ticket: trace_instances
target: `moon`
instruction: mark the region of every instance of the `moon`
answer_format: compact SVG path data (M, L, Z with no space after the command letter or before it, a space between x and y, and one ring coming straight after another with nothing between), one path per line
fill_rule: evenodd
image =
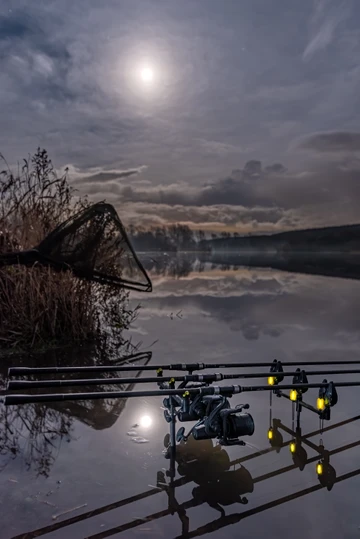
M154 72L152 68L150 67L143 67L140 72L140 76L142 81L145 83L151 83L154 79Z
M152 425L152 418L149 416L145 415L141 417L139 422L141 427L148 428Z

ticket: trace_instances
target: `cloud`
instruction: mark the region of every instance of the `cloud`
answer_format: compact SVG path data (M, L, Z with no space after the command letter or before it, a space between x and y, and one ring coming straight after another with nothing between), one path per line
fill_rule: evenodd
M276 230L282 227L341 223L356 218L356 203L360 196L355 176L360 166L343 158L340 150L305 153L291 143L309 133L336 129L345 133L357 132L355 112L358 103L360 41L355 23L360 8L352 1L352 17L346 18L349 10L338 0L297 3L293 10L284 10L280 4L264 10L264 0L257 0L230 7L230 3L209 2L206 19L201 5L188 0L172 4L164 11L156 0L147 0L146 9L134 11L131 0L123 0L121 10L112 2L99 11L96 0L51 2L44 10L41 2L20 3L15 10L12 0L3 0L0 18L0 89L1 128L0 150L12 165L39 146L46 147L57 169L71 162L70 179L79 190L97 200L106 198L137 221L172 222L177 218L192 225L241 227L245 231ZM159 76L151 90L146 92L133 74L146 56L152 60ZM313 161L324 166L315 171L310 165Z
M35 54L33 57L33 63L35 70L36 70L42 75L46 77L51 75L53 72L54 67L53 62L47 55L43 54Z
M262 169L260 161L253 160L245 164L244 169L234 170L230 176L199 186L193 186L183 183L139 189L129 186L122 189L122 202L140 202L152 204L180 205L189 207L200 206L208 207L215 206L236 206L253 209L257 207L267 208L271 210L278 208L297 209L305 205L311 205L321 196L322 204L335 199L343 187L338 179L335 184L330 185L329 178L334 176L335 172L327 169L319 170L307 173L292 173L288 171L279 163ZM352 172L341 171L342 179L354 185ZM327 188L327 196L323 188ZM341 174L337 170L336 174Z
M207 154L226 155L230 154L234 154L238 155L249 151L249 148L246 147L236 146L232 144L218 141L200 139L196 142L198 142L200 146Z
M15 13L17 14L11 17L2 15L0 18L0 41L5 42L16 39L20 40L30 35L32 36L40 30L42 34L41 29L34 27L34 21L29 17L24 14Z
M231 176L211 182L207 182L204 186L192 186L183 182L170 185L161 185L141 190L129 186L123 189L122 194L123 201L142 202L157 204L196 206L229 205L251 206L262 205L267 205L272 206L272 197L262 193L262 185L256 181L261 176L261 162L253 160L246 163L243 170L235 170ZM263 178L267 178L267 173L264 172Z
M286 167L285 167L280 163L274 163L276 164L266 166L265 168L265 172L269 174L285 174L287 171Z
M303 53L303 59L306 60L310 59L315 53L321 50L326 48L332 41L334 32L336 28L340 21L332 20L328 20L323 23L307 45Z
M281 85L272 85L274 86L265 85L259 88L248 97L249 101L256 101L263 100L266 102L282 102L286 100L294 101L307 99L315 94L319 91L318 86L314 81L307 81L305 82L301 82L297 84Z
M350 11L344 2L339 5L338 0L334 3L327 0L319 0L315 2L315 8L314 15L311 21L311 37L303 53L302 57L304 61L308 61L317 53L326 49L333 41L335 37L335 32L337 28L349 15Z
M150 225L158 224L163 225L175 222L180 222L192 227L214 230L227 227L240 228L243 230L251 231L260 227L270 230L280 230L284 226L296 226L297 220L291 211L286 211L279 208L270 208L254 207L248 208L240 206L219 205L205 206L190 206L182 205L154 204L141 202L124 204L120 202L114 201L114 204L120 215L124 217L124 222L137 224Z
M115 180L119 180L140 174L144 170L147 168L145 165L130 169L122 170L103 170L100 168L96 168L86 172L71 165L66 166L68 170L70 179L72 184L84 186L88 184L93 184L100 192L103 185L107 182L112 182Z
M300 147L306 149L321 153L336 152L360 152L360 132L348 132L334 131L336 132L316 133L308 136L300 142Z
M110 203L116 202L118 201L122 191L122 186L117 182L111 181L107 181L102 184L100 189L97 183L93 184L89 183L87 184L79 183L81 184L72 183L78 192L79 196L87 195L95 201L106 199Z
M162 225L177 222L185 223L192 228L203 228L209 230L223 230L227 227L245 233L277 232L294 228L305 228L358 223L358 201L360 197L360 184L358 180L360 159L341 159L327 165L296 173L287 170L280 162L263 167L260 161L254 160L247 162L243 169L235 169L228 177L196 186L183 182L167 185L136 184L130 176L128 186L109 177L109 181L96 181L80 184L81 190L96 199L106 199L115 205L126 223L141 224L145 226Z

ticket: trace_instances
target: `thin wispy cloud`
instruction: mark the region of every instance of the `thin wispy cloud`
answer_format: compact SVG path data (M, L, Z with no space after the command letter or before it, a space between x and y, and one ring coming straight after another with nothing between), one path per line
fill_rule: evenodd
M66 167L71 183L75 185L81 184L82 185L93 184L98 182L100 186L108 182L112 182L115 180L120 180L134 176L136 176L148 167L144 165L133 169L117 170L104 170L100 168L96 168L86 171L77 168L72 165L65 166Z
M311 37L303 53L303 59L307 61L311 59L316 53L325 50L336 38L336 31L339 25L349 16L348 2L328 0L315 0L314 5L314 14L310 23L311 33Z

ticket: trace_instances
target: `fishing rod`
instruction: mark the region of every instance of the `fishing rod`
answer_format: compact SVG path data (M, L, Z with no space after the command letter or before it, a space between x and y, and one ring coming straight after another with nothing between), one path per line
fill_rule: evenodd
M268 377L268 381L269 385L275 385L285 377L295 377L302 376L302 380L306 383L304 377L315 375L359 374L360 370L337 370L323 371L325 370L307 372L298 370L293 372L276 371L253 373L241 373L227 374L217 373L200 375L170 376L163 376L159 374L157 377L146 377L140 378L136 377L122 378L101 378L65 380L12 380L8 382L7 390L22 389L59 388L64 387L102 385L139 384L148 383L181 382L181 388L185 388L188 383L195 382L202 383L205 385L224 380L237 379L244 379ZM297 381L296 379L293 384Z
M94 400L120 398L153 397L151 396L183 396L186 392L186 396L194 395L209 396L213 395L230 397L236 394L246 392L265 391L269 390L274 392L274 387L269 385L249 386L232 385L230 386L215 386L196 388L189 388L149 390L137 391L112 391L98 392L76 393L54 394L22 395L5 395L3 402L6 406L10 405L45 402L60 402L73 400ZM329 383L324 382L320 383L296 384L281 385L281 389L298 390L303 391L304 389L328 387ZM353 382L340 382L335 385L338 387L351 387L360 386L360 381Z
M135 363L136 361L145 360L149 361L152 357L152 351L147 351L143 352L138 352L130 354L119 359L122 365L100 366L95 365L83 367L37 367L33 368L29 367L12 367L8 368L8 377L20 375L39 374L43 374L47 373L51 374L58 373L89 372L103 372L109 369L109 372L114 371L122 370L124 365L128 363ZM127 366L127 368L131 367L131 370L138 371L149 365L135 365Z
M284 396L283 390L290 390L289 400L296 402L298 416L303 406L317 413L321 420L330 420L330 408L338 402L337 391L333 382L328 382L325 378L322 382L309 383L305 371L298 368L295 373L284 373L281 362L275 360L270 366L268 385L242 386L238 385L224 386L209 386L211 382L226 378L239 378L239 374L191 375L177 378L182 383L175 389L175 378L170 378L167 384L162 375L163 371L159 369L155 380L160 388L156 390L126 391L99 391L79 393L21 394L7 394L3 400L6 406L34 403L74 401L163 396L164 418L170 425L170 452L176 452L176 442L186 441L191 433L196 440L212 439L216 438L221 445L245 445L241 437L253 434L255 426L252 416L243 410L250 408L248 404L238 405L232 409L228 399L236 394L259 391L269 391L280 396ZM63 384L69 386L74 383L88 386L89 380L64 381L60 380L24 381L9 382L9 389L24 387L59 387ZM318 389L317 409L303 402L302 395L310 388ZM181 422L196 422L187 435L183 426L175 433L175 427L177 419ZM338 382L336 387L353 387L360 386L360 381ZM281 390L278 384L283 381L285 375L293 375L293 383L281 385ZM114 385L114 379L94 380L95 385L101 385L105 382ZM187 386L188 382L195 382L191 385ZM243 377L254 375L250 373ZM123 383L125 379L118 379Z
M190 374L195 371L210 369L270 367L275 364L279 363L283 366L291 366L295 367L302 366L317 366L340 365L360 365L360 361L352 360L327 361L281 362L275 359L273 362L258 362L228 363L180 363L168 365L164 364L150 365L142 366L142 370L147 370L164 371L168 370L175 371L188 371ZM72 367L12 367L8 369L8 376L35 374L53 374L85 372L111 372L134 371L138 370L139 366L117 366L111 365L108 366Z

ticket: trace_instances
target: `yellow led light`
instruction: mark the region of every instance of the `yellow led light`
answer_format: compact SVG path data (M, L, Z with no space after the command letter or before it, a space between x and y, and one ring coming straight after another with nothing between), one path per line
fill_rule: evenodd
M170 383L175 383L175 379L173 378L171 378L170 381Z
M295 442L291 442L289 448L290 448L290 452L293 453L295 453L296 449L296 444Z
M268 439L271 440L273 439L273 431L271 427L268 431Z
M190 395L189 391L185 391L183 395L184 398L189 396Z
M317 409L321 411L325 409L325 401L324 399L319 397L317 400Z
M323 464L320 462L318 462L316 468L317 475L322 475L323 471Z
M297 391L293 389L290 392L290 400L292 401L296 401L297 399Z
M268 378L268 385L275 385L276 380L275 377L271 376L269 377Z

